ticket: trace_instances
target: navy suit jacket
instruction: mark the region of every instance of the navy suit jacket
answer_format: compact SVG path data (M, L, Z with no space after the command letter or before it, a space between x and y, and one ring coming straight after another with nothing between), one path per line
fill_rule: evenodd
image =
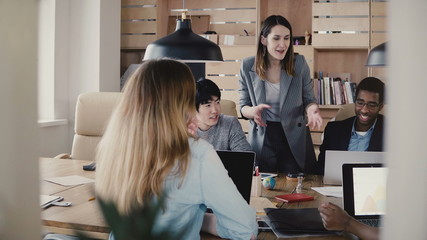
M320 147L320 153L318 158L318 162L317 173L322 175L324 174L325 160L325 150L342 150L346 151L348 148L351 136L352 127L356 116L349 118L342 121L337 121L329 122L326 127L324 133L324 138L321 146ZM383 123L384 119L383 115L379 114L371 137L367 151L383 151Z

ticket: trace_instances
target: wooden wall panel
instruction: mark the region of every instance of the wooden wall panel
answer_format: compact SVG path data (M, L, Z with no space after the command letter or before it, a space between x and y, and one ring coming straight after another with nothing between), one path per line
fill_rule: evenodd
M255 8L256 6L256 0L210 0L206 1L196 0L185 0L185 8L188 9L192 9L213 8ZM168 0L168 4L170 9L182 9L183 7L183 2L180 0Z
M337 48L368 48L369 38L369 33L364 33L360 34L313 34L312 38L313 43L313 47L318 48L332 48L330 49Z
M387 37L388 37L387 33L372 33L371 36L371 46L372 48L378 45L387 41Z
M295 52L304 56L308 65L309 65L310 70L310 74L311 78L314 78L314 50L312 46L308 45L298 45L294 46L294 52Z
M293 36L304 36L305 31L312 32L312 0L272 0L264 1L266 0L261 0L261 12L260 21L262 21L266 18L271 15L281 15L285 17L290 23L293 29Z
M209 30L217 32L217 34L236 34L243 35L245 34L244 30L248 31L250 35L255 35L256 31L257 12L256 8L257 4L256 0L233 0L223 1L225 0L214 1L186 0L185 7L188 11L188 15L210 15L210 23ZM169 14L171 16L178 16L182 11L183 6L181 1L173 0L168 0Z
M151 33L155 34L157 30L157 26L155 21L137 21L133 22L121 22L121 29L122 35L128 33Z
M381 31L385 32L387 29L387 18L383 17L376 17L371 19L371 31L375 32L376 31Z
M212 23L219 22L256 22L256 9L247 9L243 10L216 10L194 11L190 11L188 15L188 16L197 15L207 15L211 16L210 20ZM171 12L171 16L175 16L176 12Z
M342 3L336 2L338 3L313 3L313 5L312 12L313 16L348 16L352 15L354 16L361 15L365 15L365 16L369 15L369 2L345 2L347 3L341 2Z
M371 15L374 16L387 16L387 12L388 4L387 2L372 2L371 5Z
M156 19L157 17L157 11L152 9L156 9L154 8L146 8L143 7L139 8L122 8L121 11L121 20L143 19Z
M239 77L237 76L211 76L208 74L207 78L213 81L217 84L220 89L231 90L235 90L239 89L239 85L238 81ZM236 104L238 104L237 102Z
M326 50L322 49L316 49L315 58L315 70L324 72L324 77L328 76L328 73L351 73L351 81L358 83L364 78L368 76L368 69L365 65L368 54L368 50L363 49L357 50L359 49L339 49L335 50L331 49Z
M366 17L362 18L357 18L350 20L352 21L343 20L339 18L326 18L316 19L313 23L313 29L316 29L316 31L359 31L357 32L363 31L368 32L369 30L369 17Z
M121 48L128 49L142 49L146 48L148 44L157 39L158 26L157 17L157 0L122 0L121 17Z
M314 47L330 47L369 48L369 41L370 21L369 17L370 11L370 7L369 2L343 2L325 3L313 2L312 8L313 20L312 24L313 28L312 43Z
M372 48L386 41L387 41L387 3L385 2L372 2L371 5L371 40L370 44L371 48Z
M238 83L241 64L242 59L250 56L254 56L256 52L256 48L255 45L241 45L229 46L221 45L221 50L223 54L224 60L228 60L228 61L217 63L206 63L206 71L207 77L215 82L219 87L222 91L222 98L231 100L236 102L236 110L238 111L238 115L240 116L239 95L239 83Z
M219 34L227 34L231 35L236 34L241 35L245 34L244 30L246 30L249 34L250 35L255 35L256 29L256 24L254 23L246 24L242 23L244 24L211 24L210 26L211 30L216 32Z
M206 71L207 73L216 74L238 74L241 66L241 61L237 62L208 62L206 65Z
M122 0L122 5L153 5L157 4L157 0Z
M256 53L256 46L254 45L241 45L239 46L220 46L223 56L224 60L237 60L245 58L250 56L254 56Z
M122 35L121 38L121 48L126 49L145 49L148 45L150 43L156 40L157 39L156 35Z

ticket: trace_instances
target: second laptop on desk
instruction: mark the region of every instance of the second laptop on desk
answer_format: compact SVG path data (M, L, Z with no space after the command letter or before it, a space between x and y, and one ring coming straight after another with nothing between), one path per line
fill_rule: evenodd
M323 183L329 185L342 185L342 168L343 164L348 163L383 163L385 158L385 152L371 152L365 151L367 152L355 151L341 151L327 150L325 153L325 165Z

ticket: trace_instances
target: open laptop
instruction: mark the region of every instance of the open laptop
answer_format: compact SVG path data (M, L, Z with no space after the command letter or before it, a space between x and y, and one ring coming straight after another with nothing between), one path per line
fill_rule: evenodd
M386 196L387 168L381 164L375 163L360 163L358 164L345 164L342 166L343 176L343 194L344 208L348 213L356 219L368 225L378 227L380 218L385 214L386 208Z
M255 152L245 151L217 151L218 154L230 177L243 197L249 205L250 200L253 172L254 174Z
M366 152L356 151L343 151L327 150L325 153L325 165L323 183L329 185L342 185L342 165L346 163L383 163L385 156L385 152L372 152L364 151Z

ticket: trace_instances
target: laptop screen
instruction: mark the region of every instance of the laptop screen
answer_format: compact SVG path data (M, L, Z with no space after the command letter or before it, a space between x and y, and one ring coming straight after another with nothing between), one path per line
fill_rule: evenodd
M348 213L356 218L377 218L382 215L384 215L386 211L386 192L387 168L382 166L382 164L343 164L343 181L344 203L344 208Z
M217 153L220 158L230 177L243 197L249 205L250 199L251 189L253 173L254 172L255 154L254 152L234 151L217 151Z

